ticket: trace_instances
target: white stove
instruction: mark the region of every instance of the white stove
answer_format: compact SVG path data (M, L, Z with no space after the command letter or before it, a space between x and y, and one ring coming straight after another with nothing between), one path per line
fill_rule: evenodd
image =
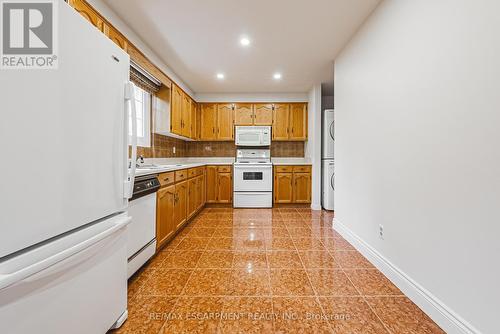
M270 153L270 149L238 149L234 169L233 178L234 182L233 189L234 189L233 204L234 208L267 208L272 207L272 188L273 174Z

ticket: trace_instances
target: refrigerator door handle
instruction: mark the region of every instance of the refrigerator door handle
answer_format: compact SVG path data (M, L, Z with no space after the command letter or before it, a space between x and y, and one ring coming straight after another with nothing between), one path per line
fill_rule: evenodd
M333 190L335 189L334 186L334 175L336 174L332 173L332 175L330 181L331 186Z
M333 126L334 128L334 122L332 121L331 125L330 123L329 131L330 137L333 139L331 140L335 140L334 137Z
M131 138L131 160L130 167L128 171L126 179L124 183L124 197L128 199L132 198L133 192L134 182L136 171L137 147L137 112L135 102L135 85L131 82L127 82L125 86L125 104L129 107L125 108L126 114L126 128L127 138ZM129 112L131 115L132 135L128 137L129 121ZM127 145L126 151L128 152L128 140ZM128 153L126 156L128 161Z
M0 290L4 289L35 274L52 266L86 249L123 228L131 221L131 217L125 216L119 220L112 226L106 230L86 240L43 259L44 260L29 264L18 270L8 273L0 273Z

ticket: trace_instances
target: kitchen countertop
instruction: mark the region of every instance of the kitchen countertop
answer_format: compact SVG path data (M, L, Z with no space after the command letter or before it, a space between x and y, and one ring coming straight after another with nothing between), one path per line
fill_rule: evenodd
M307 158L271 158L273 165L312 165L311 159Z
M173 171L209 165L229 165L234 163L235 158L229 157L194 157L190 158L167 158L145 159L145 164L153 164L159 167L143 169L138 168L136 172L136 176L141 176L158 174ZM271 158L273 165L312 165L310 159L306 158Z
M230 165L234 163L235 159L230 157L201 157L199 158L165 158L149 159L145 159L145 164L153 164L159 167L154 168L138 168L136 171L136 176L152 175L167 172L203 166L210 165Z

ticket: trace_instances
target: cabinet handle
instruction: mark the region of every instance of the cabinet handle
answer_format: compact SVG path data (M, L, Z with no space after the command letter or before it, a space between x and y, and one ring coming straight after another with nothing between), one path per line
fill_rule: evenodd
M215 134L215 128L213 126L213 134Z

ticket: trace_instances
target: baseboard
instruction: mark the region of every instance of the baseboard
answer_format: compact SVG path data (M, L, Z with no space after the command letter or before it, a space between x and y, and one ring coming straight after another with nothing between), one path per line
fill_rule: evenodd
M389 279L410 299L417 305L444 330L450 334L481 334L481 332L456 313L435 296L415 281L362 239L356 234L336 219L334 219L334 229L340 234L349 242Z
M311 204L311 209L314 210L322 210L322 206L319 204Z

